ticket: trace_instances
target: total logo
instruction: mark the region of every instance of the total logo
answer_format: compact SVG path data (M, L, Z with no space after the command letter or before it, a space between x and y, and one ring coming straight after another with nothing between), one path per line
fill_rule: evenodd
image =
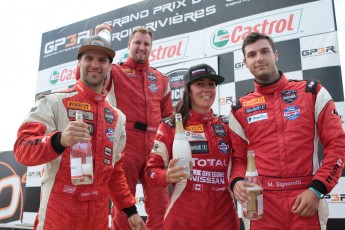
M266 34L272 37L281 36L285 36L294 34L298 34L299 28L299 24L301 20L302 10L297 8L296 10L287 12L283 12L279 14L269 15L262 17L225 26L216 30L211 37L211 44L213 48L217 49L221 49L242 45L243 40L249 33L254 32L258 32Z
M70 67L59 68L61 69L56 69L51 72L49 80L51 85L55 86L68 85L72 85L75 83L76 77L76 71L77 69L75 65L72 66L74 67L68 68Z

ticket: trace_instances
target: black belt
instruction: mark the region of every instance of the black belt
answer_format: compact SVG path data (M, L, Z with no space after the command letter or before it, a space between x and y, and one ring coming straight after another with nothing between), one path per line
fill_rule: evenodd
M139 122L135 122L134 124L134 128L142 131L146 131L148 126L147 124Z
M141 122L133 122L127 121L126 128L129 129L134 129L139 130L145 132L149 132L156 133L157 129L156 127L153 127Z

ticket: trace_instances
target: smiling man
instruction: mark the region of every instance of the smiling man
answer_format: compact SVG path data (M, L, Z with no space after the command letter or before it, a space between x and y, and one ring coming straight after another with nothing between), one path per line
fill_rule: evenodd
M163 118L167 118L173 114L173 110L169 80L166 76L154 68L150 67L149 58L152 48L152 32L144 27L137 27L132 30L128 43L128 48L129 56L126 61L111 66L110 77L105 85L109 92L109 101L126 115L127 121L126 126L127 140L124 152L124 169L127 181L132 194L135 195L136 191L136 186L139 180L143 186L145 208L147 215L146 227L148 230L159 229L163 229L163 222L164 214L168 200L168 187L154 187L148 186L144 176L144 169L149 158L150 152L152 148L158 126ZM122 211L114 206L112 210L113 214L112 227L113 230L129 229L127 218ZM96 26L96 34L105 29L112 31L112 26L106 23ZM79 78L78 70L75 77Z
M323 196L331 191L337 183L344 166L345 156L345 136L340 117L331 96L323 86L316 80L288 80L287 76L277 69L278 53L275 49L273 40L268 36L255 32L247 35L243 43L242 49L244 56L244 61L250 71L254 76L255 91L246 95L233 104L229 121L233 146L233 163L231 173L231 186L235 197L242 205L248 202L248 192L244 187L243 179L245 175L247 159L247 150L254 150L257 170L264 189L263 196L263 205L264 209L263 218L259 220L250 221L243 218L246 229L256 230L261 229L292 229L325 230L328 217L328 208ZM322 165L319 165L318 152L318 139L323 146L323 154Z
M139 230L145 228L145 224L138 214L135 206L136 200L129 190L122 167L122 159L121 155L126 141L125 124L125 117L123 113L109 104L106 98L107 92L103 87L104 81L111 68L111 63L115 55L109 42L98 36L84 38L78 52L78 65L80 69L81 77L73 88L63 91L40 96L19 129L14 149L15 158L21 163L28 166L43 165L44 171L42 182L40 206L38 214L34 224L35 229L100 229L108 230L109 206L109 196L119 209L127 214L131 227ZM94 180L92 184L74 185L71 180L70 154L71 148L76 142L92 142L92 159ZM76 121L76 110L82 110L85 122Z

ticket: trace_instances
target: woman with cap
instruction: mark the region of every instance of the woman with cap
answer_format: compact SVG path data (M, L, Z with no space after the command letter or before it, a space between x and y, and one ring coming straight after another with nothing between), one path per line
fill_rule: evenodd
M174 188L165 215L164 225L165 230L174 229L210 229L214 230L223 229L239 229L239 221L233 199L228 189L228 181L230 169L231 144L228 125L225 120L214 114L211 108L216 97L216 86L223 82L224 78L216 74L213 68L206 64L191 66L185 76L185 87L183 97L176 106L175 113L181 113L185 131L192 150L193 166L193 177L184 181L184 166L176 166L177 159L172 158L172 149L175 132L175 120L174 115L160 124L156 136L153 149L146 167L146 179L151 186L165 186L171 183Z

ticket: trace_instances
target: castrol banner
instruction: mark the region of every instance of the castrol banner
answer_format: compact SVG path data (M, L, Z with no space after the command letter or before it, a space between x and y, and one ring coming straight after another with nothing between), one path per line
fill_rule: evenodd
M192 33L197 32L192 41L188 39L188 44L182 43L181 48L187 44L186 58L191 55L192 48L196 42L202 42L197 48L203 50L205 56L205 47L211 44L210 36L214 33L218 34L217 29L223 28L228 31L228 25L234 25L235 36L242 36L251 26L260 30L264 29L275 31L280 34L287 30L293 29L290 33L294 32L299 24L298 17L300 17L303 24L307 21L314 22L322 21L315 26L303 27L309 34L316 33L324 29L319 25L331 25L327 30L334 28L333 12L329 1L303 0L275 0L274 2L265 0L219 0L215 1L195 0L178 0L174 1L166 0L147 0L96 16L42 34L42 41L40 54L39 71L47 68L76 60L77 50L80 46L81 39L94 33L96 25L106 22L112 25L114 29L111 34L112 40L112 48L117 51L126 48L129 37L133 29L138 26L145 26L153 32L154 43L162 39L171 38L171 44L165 43L161 50L156 50L151 57L156 60L158 65L164 56L168 58L168 53L174 53L172 45L178 49L179 44L174 44L174 36L185 35L184 40ZM320 17L314 11L321 9L324 16ZM180 58L174 63L186 61Z
M74 62L65 63L61 65L51 67L44 70L40 71L38 75L38 79L36 89L37 93L52 92L65 89L69 87L74 85L76 81L76 77L75 75L77 68L77 61L72 61Z
M69 25L64 28L45 33L42 37L42 42L39 72L36 93L49 92L69 87L75 83L75 74L77 51L80 46L80 40L94 33L95 26L105 21L113 25L112 38L112 47L117 51L113 63L124 62L128 57L127 41L133 28L139 25L144 25L152 31L154 36L152 51L149 58L150 64L155 67L165 66L222 54L240 49L243 39L249 32L256 31L266 33L273 37L275 41L281 41L318 34L335 30L332 5L330 1L275 1L274 5L276 9L272 10L272 6L266 2L258 0L254 1L241 1L223 0L214 2L208 1L192 0L194 1L177 1L172 3L168 1L145 1L147 5L142 2L129 6L121 11L117 10L104 14L100 17L95 17ZM239 6L242 14L238 14ZM159 14L163 18L156 18ZM250 7L255 8L255 13Z
M188 60L192 60L198 58L203 53L202 49L197 49L203 46L203 41L197 38L197 33L190 33L192 34L171 37L166 39L162 39L154 41L153 42L152 50L149 59L151 66L159 66L177 63ZM116 63L126 61L127 57L128 59L129 52L127 48L118 50L113 62ZM192 50L196 50L196 52L189 52Z
M312 3L298 5L254 15L247 17L227 22L205 29L206 36L209 40L204 42L205 46L205 52L209 55L217 55L221 53L232 51L236 49L240 49L243 41L246 35L252 32L257 32L264 33L272 37L275 42L297 38L301 36L307 36L321 33L335 29L332 10L332 5L325 1L320 1ZM322 17L317 13L314 12L322 12Z

